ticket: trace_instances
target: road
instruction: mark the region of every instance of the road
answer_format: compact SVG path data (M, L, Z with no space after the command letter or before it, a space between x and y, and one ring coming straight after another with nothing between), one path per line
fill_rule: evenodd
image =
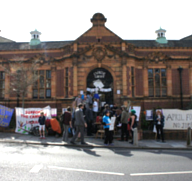
M169 181L192 181L192 153L191 151L163 150L133 150L106 148L84 148L77 148L57 146L46 146L34 145L16 144L0 143L0 181L7 181L12 180L17 181L35 181L40 180L50 181L54 180L61 181L91 181L101 180L120 181L158 181L162 180Z

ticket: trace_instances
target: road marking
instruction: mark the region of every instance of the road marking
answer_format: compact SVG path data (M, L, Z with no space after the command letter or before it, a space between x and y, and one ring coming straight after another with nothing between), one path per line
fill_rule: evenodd
M133 173L129 175L132 176L146 176L161 175L165 175L180 174L188 174L192 173L192 171L179 171L177 172L159 172L145 173Z
M43 165L35 165L29 172L33 173L37 173L42 169Z
M111 175L115 175L124 176L124 173L110 172L97 171L91 170L80 169L70 168L63 167L53 166L47 166L50 168L55 169L59 169L71 171L84 172L91 173L106 174Z

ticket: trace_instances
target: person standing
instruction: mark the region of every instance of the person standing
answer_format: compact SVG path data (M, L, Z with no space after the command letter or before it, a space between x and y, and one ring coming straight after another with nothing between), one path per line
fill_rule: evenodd
M126 136L126 141L128 141L128 137L129 135L127 130L127 126L128 122L129 114L125 106L122 106L122 111L123 109L121 116L121 141L124 141L124 133Z
M78 105L82 103L82 99L80 93L77 98L76 96L76 98L74 102L74 106L75 108L79 106Z
M160 133L161 131L161 136L162 142L165 142L164 139L163 126L164 128L164 117L161 112L161 111L158 110L156 113L155 117L155 121L154 119L155 123L157 132L157 141L161 140L160 139Z
M104 145L106 146L109 145L107 144L112 145L112 131L109 130L111 123L110 117L108 116L110 116L110 112L108 111L106 111L104 116L103 117L103 123L105 132L105 136Z
M98 103L96 99L94 97L93 108L93 118L94 120L93 121L95 122L97 116L98 110Z
M81 144L86 144L84 141L84 128L87 127L87 123L85 122L83 114L83 110L81 109L83 109L83 105L81 103L80 105L79 103L78 108L75 112L75 122L76 130L75 134L72 139L70 143L75 144L75 141L79 133L81 134Z
M38 120L39 124L39 129L40 139L45 139L45 119L46 119L44 115L44 112L41 112L41 115ZM43 131L43 135L42 133Z
M133 144L134 138L134 130L137 126L137 117L136 112L133 108L131 111L130 123L130 127L132 135L132 141L129 143Z
M92 105L91 103L87 109L86 108L85 116L87 124L87 136L92 136L92 132L90 131L92 131L92 127L93 117Z
M66 141L67 143L68 139L68 132L69 126L72 127L72 119L71 112L70 114L71 108L69 107L66 109L68 110L63 113L65 114L62 114L62 120L61 120L63 124L63 130L64 128L63 135L63 141Z

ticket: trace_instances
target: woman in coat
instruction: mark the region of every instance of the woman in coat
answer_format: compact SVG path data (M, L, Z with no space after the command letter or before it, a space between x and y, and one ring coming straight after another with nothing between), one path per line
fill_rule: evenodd
M164 139L163 126L164 128L164 116L163 116L161 111L158 110L156 113L154 120L156 126L157 134L157 141L161 140L160 139L160 134L161 136L162 142L165 142Z

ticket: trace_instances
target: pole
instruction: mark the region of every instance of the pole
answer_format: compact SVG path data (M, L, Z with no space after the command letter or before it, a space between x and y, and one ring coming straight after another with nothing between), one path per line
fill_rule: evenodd
M179 71L180 83L180 99L181 109L183 109L183 98L182 85L182 72L183 68L180 66L177 70Z
M19 94L17 92L17 107L19 107Z

